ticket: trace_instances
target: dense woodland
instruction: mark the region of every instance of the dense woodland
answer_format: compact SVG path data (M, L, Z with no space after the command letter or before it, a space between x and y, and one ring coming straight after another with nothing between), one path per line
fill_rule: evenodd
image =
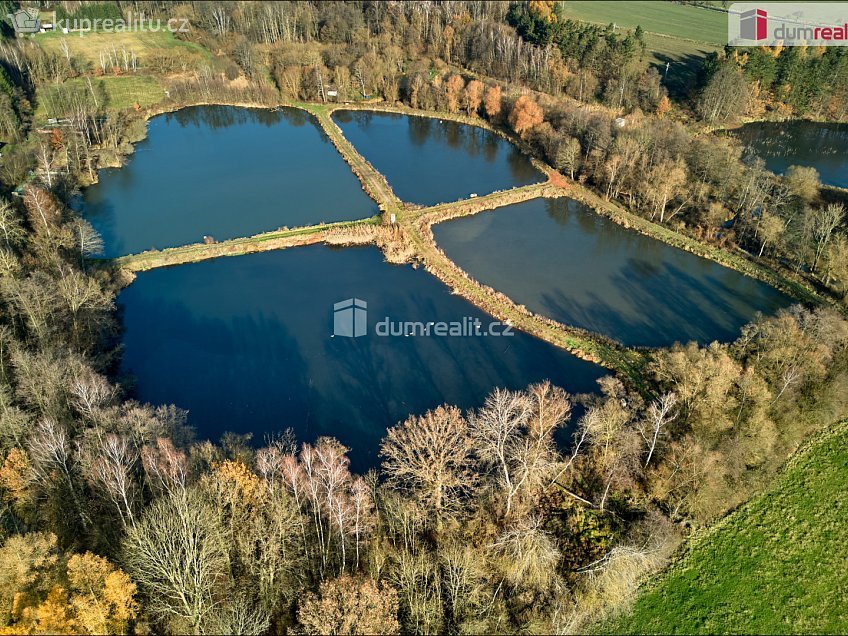
M181 48L162 49L137 60L130 52L103 53L99 67L68 54L50 54L32 41L7 35L0 43L0 130L6 142L0 170L4 195L0 215L0 632L306 633L580 631L627 602L641 578L663 566L680 541L749 497L769 480L804 437L848 414L848 325L837 308L797 307L750 323L731 344L683 345L648 353L641 384L609 376L593 396L572 396L544 382L517 392L495 390L481 407L466 413L447 405L393 425L381 444L381 468L366 475L350 474L345 448L333 439L296 440L283 429L275 439L256 440L230 435L213 444L186 427L182 410L136 403L111 377L120 352L114 298L124 282L122 274L94 261L101 239L67 204L73 194L96 177L97 167L117 164L144 134L144 113L112 109L101 78L116 74L155 73L177 104L204 101L275 103L285 99L326 100L329 85L345 100L374 98L485 119L528 143L562 173L651 220L765 262L816 287L838 305L848 290L848 243L841 197L821 189L814 170L799 167L778 178L731 139L706 132L717 123L764 112L844 119L848 76L841 51L751 51L708 59L700 82L684 100L670 100L657 72L647 65L641 36L561 20L553 3L454 2L247 3L197 2L179 5L194 27L185 37L213 52L211 61ZM65 15L112 15L117 10L160 15L177 10L160 2L80 3L57 3ZM34 116L38 109L71 125L52 129ZM568 447L554 441L566 426L574 427ZM812 90L814 73L832 78Z

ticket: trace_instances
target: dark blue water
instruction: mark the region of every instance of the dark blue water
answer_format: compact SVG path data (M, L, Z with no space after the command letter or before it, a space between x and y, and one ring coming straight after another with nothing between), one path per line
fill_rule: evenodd
M101 170L99 183L85 190L83 212L104 238L106 257L200 242L206 234L218 240L251 235L285 226L291 227L369 217L377 211L376 204L364 194L358 181L312 117L301 110L285 109L277 111L219 106L190 107L151 119L147 138L139 143L125 168Z
M424 271L384 263L381 253L374 247L337 249L314 246L215 260L142 273L119 297L125 325L123 372L134 376L136 397L155 404L173 403L190 411L189 420L203 438L215 438L225 431L251 432L260 444L264 435L292 427L302 442L330 434L351 448L353 464L359 470L375 465L379 442L388 426L446 402L465 408L478 406L495 386L517 389L546 378L574 393L592 391L605 370L524 334L496 337L376 336L375 325L388 315L393 321L461 321L463 317L477 318L486 326L491 320ZM368 334L357 338L332 337L334 303L353 297L367 301Z
M466 198L473 193L481 195L496 191L543 181L544 177L516 147L495 134L477 127L433 118L363 111L337 111L332 115L346 137L373 166L385 176L397 196L402 200L427 206Z
M778 174L784 174L790 166L795 165L817 168L823 184L848 188L848 125L836 123L822 123L803 121L791 121L789 122L757 122L745 125L731 132L765 160L768 169Z
M576 201L565 199L537 199L437 225L433 229L436 241L452 259L472 276L502 292L520 304L559 321L608 335L627 345L666 346L678 341L729 341L738 337L739 329L759 312L770 314L793 303L790 298L767 285L705 259L628 230L596 214Z

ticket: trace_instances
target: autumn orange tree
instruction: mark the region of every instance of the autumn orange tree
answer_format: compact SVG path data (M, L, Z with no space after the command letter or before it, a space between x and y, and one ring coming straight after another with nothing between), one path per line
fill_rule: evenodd
M527 131L540 124L544 121L544 114L542 108L528 96L522 95L517 99L509 116L508 121L513 130L523 137Z
M484 87L483 83L476 79L470 81L465 88L465 105L466 111L469 116L477 114L483 99L483 93Z
M484 108L487 118L491 120L495 119L501 114L502 108L502 88L498 85L494 85L486 90L484 98Z
M461 76L454 74L449 77L446 83L446 90L447 110L451 113L455 113L459 111L460 98L465 82Z

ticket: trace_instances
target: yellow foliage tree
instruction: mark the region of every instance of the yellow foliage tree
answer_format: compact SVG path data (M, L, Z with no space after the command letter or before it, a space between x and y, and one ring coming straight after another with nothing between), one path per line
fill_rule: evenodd
M3 490L2 498L12 504L18 512L27 507L31 502L29 490L29 481L30 463L26 452L18 448L11 448L0 470L0 486Z
M135 600L136 586L127 575L104 558L90 553L72 555L67 561L60 556L54 535L33 533L10 537L0 551L0 634L45 633L114 634L126 633L130 622L137 615L137 605Z
M262 497L262 485L258 477L242 462L226 460L216 465L213 472L212 485L213 489L220 498L222 503L233 509L240 509L249 508L259 503Z
M536 16L544 19L548 22L557 22L557 16L554 10L556 2L552 0L531 0L528 4L528 8L531 13Z
M126 633L128 622L136 616L137 605L134 599L137 587L124 572L116 568L104 558L88 552L81 555L77 554L68 559L67 574L71 592L70 603L76 617L76 623L80 631L91 634L116 633Z

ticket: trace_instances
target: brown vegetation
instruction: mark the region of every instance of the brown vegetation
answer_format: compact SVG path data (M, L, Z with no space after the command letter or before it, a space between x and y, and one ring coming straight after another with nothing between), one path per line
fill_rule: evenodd
M848 281L844 210L821 196L817 175L799 168L775 178L758 162L742 161L739 145L680 124L656 73L643 65L639 37L561 21L553 3L364 3L208 3L186 5L194 42L217 52L215 56L152 51L138 68L131 51L102 56L99 72L70 53L43 51L33 38L0 43L0 132L17 144L4 153L0 176L7 191L29 180L21 198L0 203L0 523L0 630L19 632L449 632L453 633L585 631L591 622L627 600L642 577L662 565L682 534L722 515L764 485L806 435L847 414L848 326L834 310L795 308L749 324L734 344L688 345L636 355L607 340L539 317L468 277L432 243L432 223L539 196L574 196L620 223L761 278L810 300L845 297ZM350 473L345 447L327 437L298 445L286 434L258 450L229 435L218 444L195 440L180 409L133 403L105 374L115 363L114 294L130 275L89 261L99 248L97 233L63 204L79 184L95 181L97 167L119 164L143 134L144 117L195 103L275 104L303 99L321 103L308 107L385 214L381 220L291 230L130 258L139 267L323 241L337 245L376 241L394 263L418 259L447 285L496 317L618 371L592 396L571 396L545 382L520 391L495 390L481 407L464 412L447 405L395 425L383 441L384 466L365 477ZM432 113L496 130L507 119L521 146L549 159L548 183L422 210L404 207L378 172L356 153L330 118L332 83L340 101L382 99L401 112ZM730 120L767 91L750 92L752 73L788 56L767 49L713 70L696 106L707 119ZM134 74L145 66L162 77L167 96L149 110L114 109L97 77L107 71ZM785 91L786 108L844 116L844 80L838 74L805 105L807 91L773 85L774 96ZM33 96L50 116L68 119L62 133L32 134ZM577 403L585 409L567 449L552 442ZM526 28L529 23L579 34L574 40L532 41L553 31ZM826 65L832 51L800 59L800 65Z

